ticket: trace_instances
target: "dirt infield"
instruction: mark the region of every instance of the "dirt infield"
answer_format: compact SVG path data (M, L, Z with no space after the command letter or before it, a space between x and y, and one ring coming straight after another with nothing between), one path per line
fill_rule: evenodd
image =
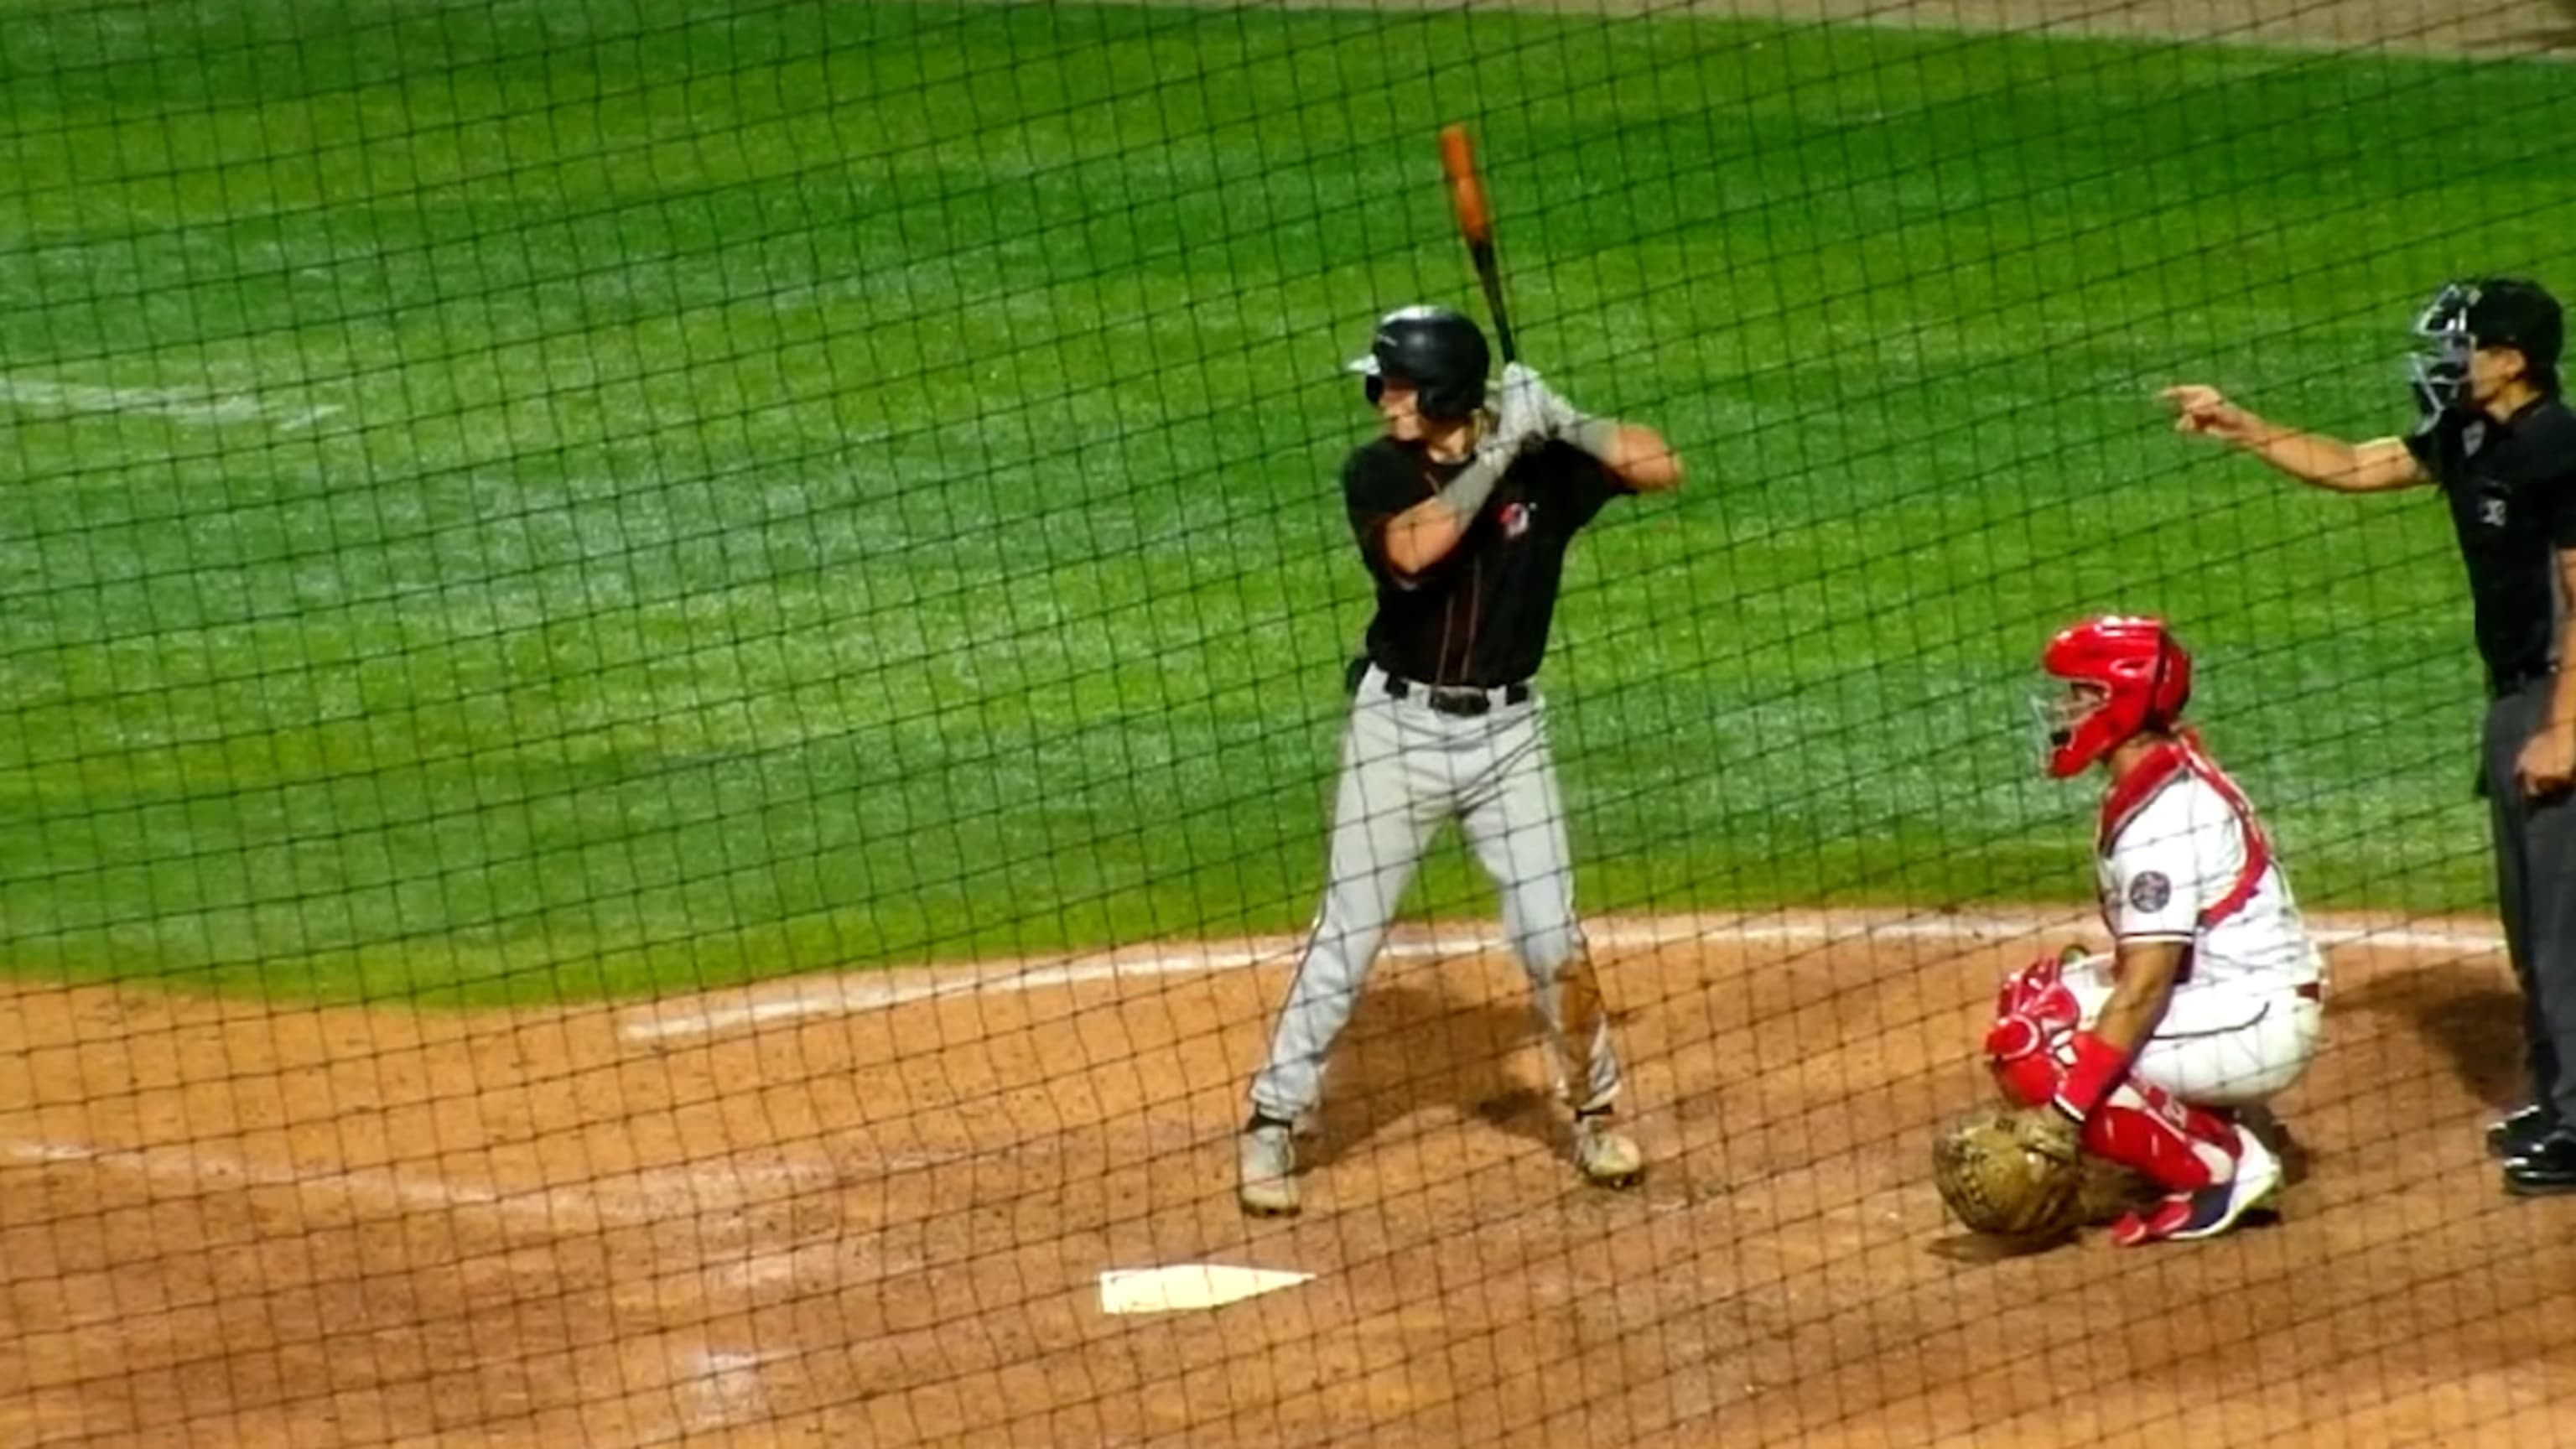
M2096 1242L1990 1262L1947 1230L1922 1168L1928 1126L1981 1090L1970 1052L1995 973L2039 941L2028 927L1941 917L1766 917L1607 928L1607 976L1634 1062L1632 1119L1657 1161L1643 1189L1608 1195L1572 1181L1513 968L1473 947L1416 941L1383 964L1333 1077L1302 1220L1251 1224L1231 1206L1230 1133L1282 979L1276 944L1053 968L812 980L619 1010L454 1016L173 999L132 989L18 990L0 1019L0 1444L101 1446L1181 1444L2147 1444L2541 1444L2576 1389L2576 1203L2502 1199L2473 1130L2513 1077L2514 1002L2492 950L2419 931L2340 944L2325 1056L2281 1106L2311 1163L2276 1225L2205 1244L2122 1252ZM1311 1283L1213 1311L1119 1318L1099 1311L1101 1271L1199 1260L1298 1269Z

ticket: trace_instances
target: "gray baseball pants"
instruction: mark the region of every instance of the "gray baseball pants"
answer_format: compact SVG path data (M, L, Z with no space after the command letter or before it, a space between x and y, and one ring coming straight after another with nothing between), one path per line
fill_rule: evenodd
M2534 1102L2552 1109L2562 1123L2576 1123L2576 1077L2564 1069L2576 1060L2576 801L2564 795L2548 800L2527 799L2515 777L2516 759L2545 716L2552 683L2545 674L2492 701L2485 722L2484 755L2499 891L2499 909L2511 962L2523 995L2526 1060Z
M1402 896L1440 827L1454 817L1500 894L1503 936L1529 976L1534 1009L1556 1054L1557 1068L1579 1110L1606 1107L1620 1088L1620 1070L1577 920L1564 812L1538 695L1512 705L1495 689L1488 713L1466 717L1435 710L1418 684L1401 700L1390 694L1386 674L1370 665L1357 686L1344 736L1324 898L1249 1097L1254 1113L1288 1122L1317 1103L1326 1056L1351 1015Z

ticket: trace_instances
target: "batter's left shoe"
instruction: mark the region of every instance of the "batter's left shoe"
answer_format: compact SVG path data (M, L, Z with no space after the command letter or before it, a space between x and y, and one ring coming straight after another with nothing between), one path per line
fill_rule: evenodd
M1633 1139L1616 1130L1608 1111L1578 1113L1574 1122L1574 1160L1585 1179L1594 1185L1618 1188L1633 1186L1642 1178L1645 1163L1642 1151Z
M2217 1236L2237 1224L2246 1214L2269 1205L2279 1194L2282 1177L2281 1163L2257 1136L2240 1125L2236 1129L2238 1151L2234 1175L2228 1183L2170 1195L2150 1209L2125 1214L2112 1228L2112 1241L2119 1246L2138 1246L2157 1241L2190 1241Z

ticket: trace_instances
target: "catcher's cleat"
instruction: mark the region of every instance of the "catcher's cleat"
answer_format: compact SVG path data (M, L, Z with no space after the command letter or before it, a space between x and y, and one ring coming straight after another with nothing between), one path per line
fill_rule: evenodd
M2112 1228L2112 1241L2119 1246L2138 1246L2157 1241L2190 1241L2221 1235L2250 1212L2268 1206L2280 1192L2282 1173L2280 1163L2258 1137L2240 1125L2236 1130L2238 1153L2235 1172L2229 1183L2169 1195L2153 1207L2124 1215Z
M1258 1121L1246 1128L1239 1138L1238 1169L1238 1203L1249 1216L1292 1216L1300 1211L1299 1191L1294 1179L1295 1153L1289 1125Z
M1645 1167L1642 1151L1633 1139L1616 1130L1607 1112L1579 1113L1574 1122L1574 1160L1585 1179L1594 1185L1617 1188L1633 1187L1641 1178Z

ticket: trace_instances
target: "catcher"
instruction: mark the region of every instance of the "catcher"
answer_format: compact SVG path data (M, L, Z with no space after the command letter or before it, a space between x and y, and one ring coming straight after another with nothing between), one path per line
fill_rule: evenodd
M2066 689L2037 703L2051 744L2047 772L2066 779L2099 762L2110 777L2096 840L2101 913L2116 942L2113 955L2044 957L2006 979L1985 1048L1999 1087L2020 1110L1965 1123L1936 1145L1936 1179L1953 1210L1972 1229L2018 1234L2050 1233L2074 1226L2088 1157L2134 1171L2160 1196L2119 1216L2111 1234L2123 1246L2219 1235L2279 1192L2281 1164L2243 1118L2299 1079L2320 1037L2324 966L2247 800L2178 720L2191 692L2191 658L2158 619L2103 616L2063 629L2046 648L2042 667Z

